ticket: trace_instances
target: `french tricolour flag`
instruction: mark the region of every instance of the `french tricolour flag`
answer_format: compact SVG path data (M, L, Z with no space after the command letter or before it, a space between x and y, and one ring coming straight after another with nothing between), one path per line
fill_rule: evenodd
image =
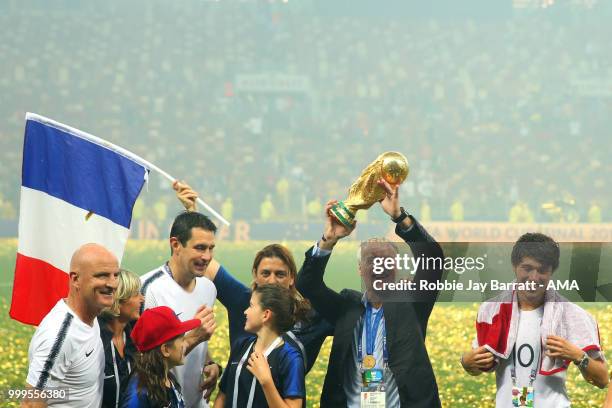
M18 249L10 314L12 318L28 324L37 325L60 298L66 297L68 291L69 265L72 254L81 245L92 242L102 244L121 260L128 237L133 206L142 188L148 173L148 168L96 142L101 140L85 133L37 115L28 113L26 119L22 175Z

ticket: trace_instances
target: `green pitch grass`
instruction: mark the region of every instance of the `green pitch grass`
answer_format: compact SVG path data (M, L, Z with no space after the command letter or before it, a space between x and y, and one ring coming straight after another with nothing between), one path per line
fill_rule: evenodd
M474 322L478 304L444 304L440 303L435 307L429 322L427 337L427 347L437 378L440 395L445 408L466 407L494 407L495 395L495 383L493 375L470 376L462 371L459 361L460 353L469 348L474 334ZM0 374L0 391L4 396L7 389L23 387L27 370L27 350L34 328L11 320L8 315L17 240L0 240ZM326 281L329 286L338 290L345 287L359 289L359 283L356 270L357 243L342 243L335 249L326 274ZM214 254L229 270L244 283L249 283L251 263L255 253L267 243L261 242L237 243L220 242ZM141 274L154 268L167 260L169 249L166 242L140 241L131 241L128 245L122 266ZM601 407L607 390L600 390L586 383L573 365L568 372L568 391L574 407ZM332 338L328 338L314 367L306 379L308 407L317 407L325 374ZM227 315L222 305L217 303L215 313L218 319L218 327L210 343L211 352L216 361L227 361L229 353L228 343ZM595 315L599 323L602 344L604 348L612 343L612 306L605 304L582 305ZM293 252L299 266L311 242L287 242L286 244ZM0 395L0 407L17 407L18 403L3 400Z

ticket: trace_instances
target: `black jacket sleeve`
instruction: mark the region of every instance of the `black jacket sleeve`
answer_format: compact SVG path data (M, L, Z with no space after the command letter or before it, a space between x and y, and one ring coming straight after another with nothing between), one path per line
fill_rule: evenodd
M440 282L443 272L444 257L442 249L438 243L414 217L410 216L413 222L412 228L405 230L398 224L395 230L396 234L404 240L409 246L414 257L421 257L429 261L425 264L421 263L417 269L413 279L419 288L421 281L434 282ZM418 317L423 336L425 336L428 320L438 295L439 291L417 291L413 306Z
M325 319L333 325L343 313L344 297L338 293L326 286L323 278L326 266L331 254L326 256L312 256L313 247L310 247L305 254L305 259L297 277L296 287L301 294L310 301L314 309Z

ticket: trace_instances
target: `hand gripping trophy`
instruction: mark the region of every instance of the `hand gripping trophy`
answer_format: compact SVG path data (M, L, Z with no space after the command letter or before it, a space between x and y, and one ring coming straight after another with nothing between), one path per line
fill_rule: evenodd
M348 198L344 201L340 201L331 208L331 214L342 224L350 228L354 223L357 210L364 210L369 208L375 203L383 199L386 193L384 189L376 183L382 178L390 184L395 185L401 184L406 178L409 172L409 166L406 158L401 153L395 152L387 152L382 154L373 162L365 168L360 176L352 185L349 190Z

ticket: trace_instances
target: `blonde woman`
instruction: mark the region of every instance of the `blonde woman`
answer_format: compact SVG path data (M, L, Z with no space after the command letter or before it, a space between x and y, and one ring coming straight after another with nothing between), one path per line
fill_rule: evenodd
M112 306L104 310L99 317L100 333L104 347L105 359L105 371L102 408L114 408L119 406L119 397L125 388L129 375L132 371L136 349L130 336L133 325L140 315L139 311L144 298L140 293L140 280L138 276L128 270L122 269L119 276L119 281Z

